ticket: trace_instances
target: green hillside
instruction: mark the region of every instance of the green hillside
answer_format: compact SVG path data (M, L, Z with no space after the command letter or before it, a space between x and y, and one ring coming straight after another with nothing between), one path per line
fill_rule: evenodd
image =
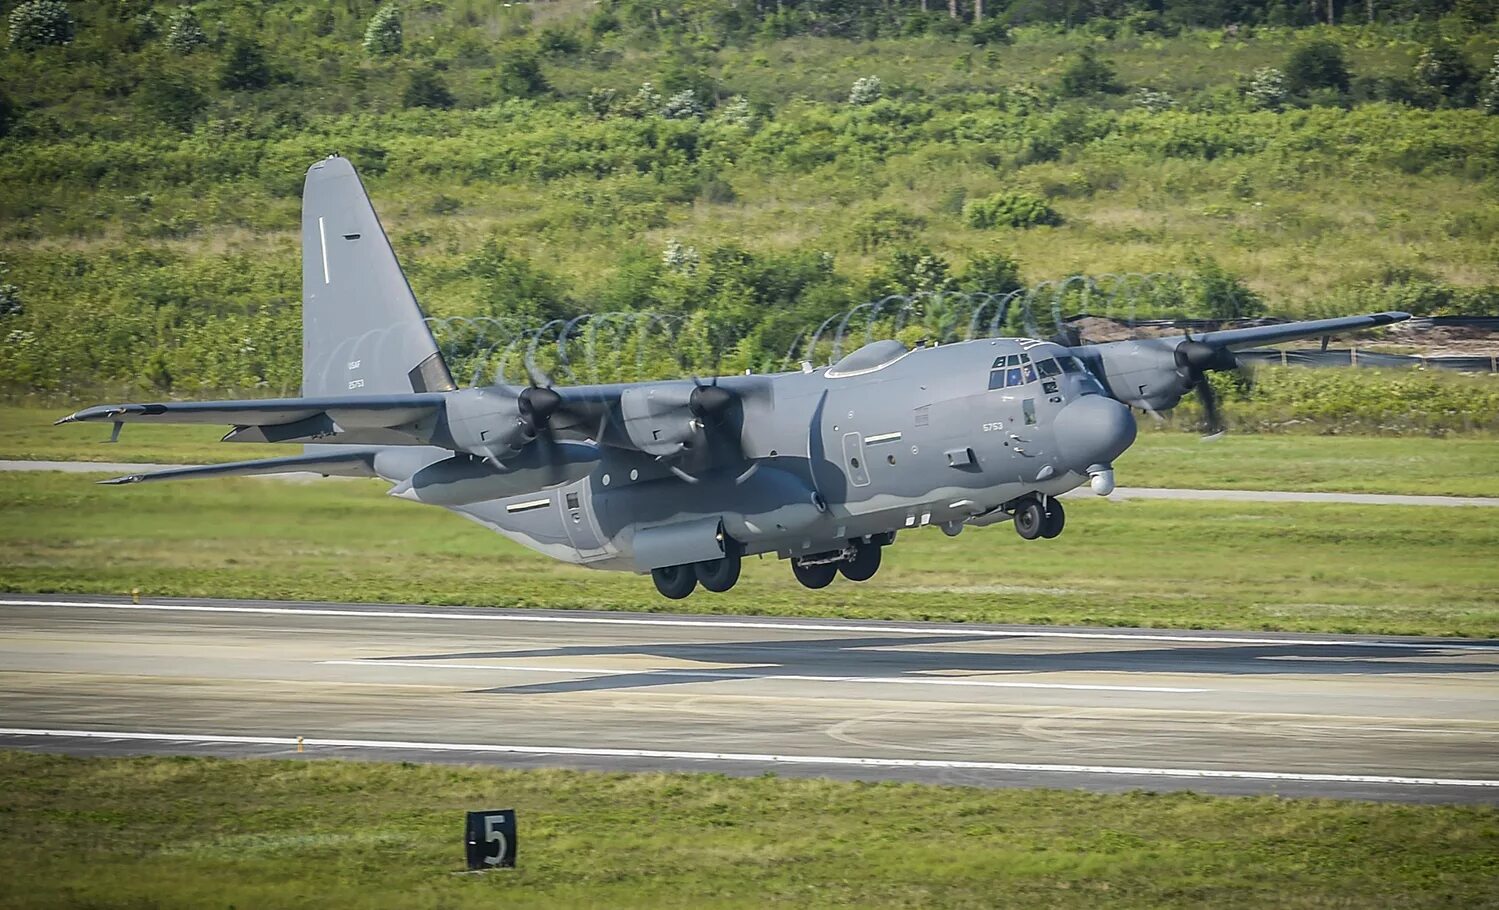
M1333 4L1335 26L1311 23L1305 4L993 3L975 24L975 8L853 3L409 3L378 14L373 2L119 2L60 3L66 22L34 3L4 3L11 41L0 55L0 283L0 381L9 395L87 396L107 387L191 394L196 390L295 391L300 371L298 224L301 175L311 161L337 151L358 165L424 306L434 315L482 315L529 324L601 310L652 310L681 317L679 345L645 340L644 370L775 368L801 333L838 311L891 292L1000 290L1077 273L1171 273L1157 310L1204 315L1221 308L1222 292L1254 309L1293 316L1395 306L1421 313L1499 313L1499 80L1494 4Z

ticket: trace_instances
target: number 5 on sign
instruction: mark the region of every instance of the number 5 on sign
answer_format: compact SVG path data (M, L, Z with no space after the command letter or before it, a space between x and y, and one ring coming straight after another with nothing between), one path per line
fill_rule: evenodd
M514 867L516 863L516 816L513 809L467 812L466 834L465 838L468 869L479 870L500 867Z

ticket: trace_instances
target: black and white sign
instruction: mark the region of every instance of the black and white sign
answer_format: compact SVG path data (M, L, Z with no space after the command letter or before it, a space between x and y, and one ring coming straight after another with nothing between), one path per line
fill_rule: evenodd
M481 870L500 867L510 868L516 866L516 815L513 809L467 812L466 839L467 862L469 870Z

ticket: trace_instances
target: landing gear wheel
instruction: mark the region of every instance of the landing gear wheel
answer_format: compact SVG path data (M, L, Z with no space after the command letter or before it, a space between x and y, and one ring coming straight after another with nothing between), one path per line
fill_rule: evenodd
M873 577L880 567L882 546L872 543L858 543L856 547L854 558L837 564L838 569L845 578L857 582L863 582Z
M719 559L700 562L693 565L696 579L708 591L719 593L726 592L736 584L740 576L742 563L741 551L737 543L730 539L725 539L725 555Z
M1041 536L1045 520L1045 514L1041 503L1035 499L1028 499L1014 507L1014 525L1017 532L1023 539L1034 540Z
M658 592L669 599L680 600L690 595L696 587L698 580L694 567L690 565L679 565L653 569L651 574Z
M792 569L797 581L809 589L820 589L829 585L834 579L838 573L837 564L831 562L812 565L802 565L793 560Z
M1048 539L1054 539L1060 534L1065 526L1065 512L1061 502L1053 498L1048 500L1045 510L1045 514L1041 531L1041 537Z

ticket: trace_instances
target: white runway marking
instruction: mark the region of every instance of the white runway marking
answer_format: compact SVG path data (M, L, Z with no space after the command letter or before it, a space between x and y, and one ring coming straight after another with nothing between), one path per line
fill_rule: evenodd
M742 680L778 680L782 681L954 686L1132 692L1173 693L1201 693L1213 690L1201 688L993 681L953 678L823 676L778 674L761 674L749 672L679 670L662 669L572 668L501 664L473 664L375 659L320 661L329 665L503 671L507 672L618 676L646 674L657 676L705 679Z
M1105 766L837 756L786 755L679 751L675 750L588 748L375 740L304 738L303 746L373 749L624 758L648 758L702 761L825 765L1134 776L1260 780L1337 783L1499 788L1499 780L1413 777L1364 774L1326 774L1240 770ZM248 745L297 746L297 737L282 737L54 729L0 728L0 736L100 739L104 740Z
M0 606L34 606L237 614L331 616L380 618L476 620L514 622L734 629L852 633L867 635L904 635L1008 639L1057 639L1248 645L1357 647L1425 651L1436 649L1499 653L1499 646L1467 643L1450 639L1426 642L1400 642L1296 638L1266 638L1152 633L1142 634L1072 631L1030 630L1018 631L946 626L865 626L807 622L777 622L746 620L717 621L707 620L585 616L525 615L474 608L469 612L386 611L328 607L301 608L193 605L187 604L135 604L77 601L0 599Z

